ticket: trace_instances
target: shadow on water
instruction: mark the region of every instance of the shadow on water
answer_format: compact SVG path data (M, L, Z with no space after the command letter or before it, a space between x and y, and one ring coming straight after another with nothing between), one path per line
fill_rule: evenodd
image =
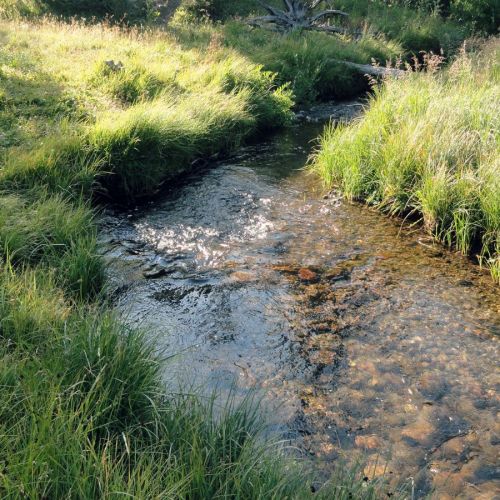
M325 197L320 185L302 169L320 129L318 124L304 124L242 149L234 157L192 177L172 193L146 207L124 214L108 213L103 219L103 250L110 264L110 279L115 285L116 307L128 321L155 331L167 353L182 353L166 366L168 380L181 373L191 381L230 389L236 380L240 393L257 386L264 396L275 430L285 435L326 471L338 457L353 461L364 457L367 477L385 473L392 485L402 478L414 477L416 497L434 490L437 497L492 498L499 484L498 455L500 440L498 389L500 379L497 365L500 324L498 292L488 276L465 259L440 248L418 231L411 231L365 208L344 203L333 195Z

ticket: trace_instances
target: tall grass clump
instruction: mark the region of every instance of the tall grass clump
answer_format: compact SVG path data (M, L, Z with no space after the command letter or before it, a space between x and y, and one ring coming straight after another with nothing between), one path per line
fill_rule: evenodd
M198 157L207 157L220 151L228 151L237 145L252 132L255 126L255 119L246 108L246 103L243 95L236 95L231 98L214 92L176 102L162 99L154 102L139 104L118 115L113 112L105 116L89 130L89 143L92 150L102 153L106 159L107 169L110 174L107 178L109 189L136 196L153 192L165 181L174 178L187 169L192 161Z
M422 219L425 229L439 240L465 254L476 254L480 261L489 267L495 279L499 278L500 215L499 110L500 88L498 58L500 51L498 40L492 40L478 53L462 53L445 72L434 72L430 66L426 72L412 73L400 79L386 81L382 87L376 89L368 104L365 115L353 124L327 129L321 141L321 147L314 160L314 170L319 173L328 186L337 185L349 199L366 201L392 214L405 215L417 215Z
M43 268L50 272L55 270L58 282L71 295L82 299L95 297L100 291L104 282L104 273L103 264L97 252L97 241L96 228L93 221L93 213L85 203L71 203L59 195L51 196L42 195L34 201L15 195L0 197L0 254L13 265L21 267L27 266Z

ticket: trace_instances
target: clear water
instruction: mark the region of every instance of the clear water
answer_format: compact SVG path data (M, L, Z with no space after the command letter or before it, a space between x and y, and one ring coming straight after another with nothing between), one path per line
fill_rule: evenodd
M163 350L178 355L167 364L165 377L170 380L179 378L224 390L236 383L241 393L256 386L262 393L274 430L287 437L325 471L340 457L352 461L364 458L368 477L386 474L389 492L400 479L413 477L416 498L430 493L435 498L496 498L500 484L498 454L500 447L498 342L500 329L500 303L498 291L488 275L463 258L440 248L418 230L411 230L364 207L347 204L333 195L326 196L317 180L303 170L314 139L322 131L320 125L303 125L273 136L261 143L241 149L236 156L195 175L146 207L127 213L108 213L103 219L102 242L115 292L116 306L126 320L154 332Z

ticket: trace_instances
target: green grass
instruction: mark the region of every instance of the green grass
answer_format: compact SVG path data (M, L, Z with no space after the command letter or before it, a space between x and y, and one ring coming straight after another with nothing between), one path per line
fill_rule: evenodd
M498 21L500 10L495 0L450 0L448 9L441 8L444 3L438 0L337 0L332 3L334 7L349 13L350 17L345 24L351 27L363 30L368 28L385 34L393 38L401 38L408 43L404 46L409 50L427 50L441 46L445 48L455 44L457 39L462 39L465 24L467 31L473 30L495 34L498 28ZM178 15L191 20L205 18L217 21L226 20L233 16L246 16L265 13L256 0L234 0L230 2L223 0L182 0ZM283 0L267 0L266 3L283 9ZM328 3L324 2L319 8L328 7ZM415 45L419 41L428 47Z
M57 281L70 295L80 298L92 298L98 294L104 282L104 272L102 263L96 252L96 230L93 219L93 213L85 203L70 203L60 196L45 196L38 192L39 196L34 203L15 195L0 197L0 249L12 264L20 266L29 265L56 271Z
M392 214L420 216L426 230L439 240L465 254L474 254L489 268L495 280L500 279L500 172L498 103L500 98L499 49L498 40L491 40L478 55L463 54L443 73L432 72L411 74L403 78L388 81L370 98L365 115L352 125L327 129L321 141L321 147L315 157L313 166L328 186L337 185L349 199L366 201Z
M297 104L308 103L319 100L352 98L369 89L367 80L355 70L335 62L335 60L347 60L359 63L369 64L374 60L384 65L386 61L411 60L415 57L422 57L421 52L443 53L447 57L453 56L463 42L472 32L471 27L453 19L444 19L436 13L432 13L378 0L340 0L334 5L350 15L345 21L339 20L350 33L344 36L332 36L319 33L298 32L283 36L264 29L251 28L239 21L226 20L224 25L203 24L195 33L192 29L193 16L185 13L197 11L206 12L207 8L199 5L211 4L209 11L216 12L210 17L226 19L232 15L247 16L259 11L257 2L246 0L232 3L203 0L184 3L189 7L181 7L170 26L175 31L180 39L190 44L199 43L209 44L215 33L218 43L232 48L267 69L277 73L278 82L290 82ZM269 2L282 8L282 1Z
M421 51L433 51L438 54L442 49L447 55L456 51L466 36L471 34L472 26L470 22L465 27L460 18L465 16L463 5L471 0L460 0L454 3L454 17L445 19L432 9L410 8L409 2L401 1L386 2L382 0L336 0L334 7L349 14L348 18L334 20L339 24L354 32L362 33L366 36L382 37L400 44L401 51L399 55L408 57ZM232 2L226 2L222 0L184 0L177 14L177 19L191 22L198 17L207 17L213 20L226 20L232 16L246 16L265 13L255 0L240 0ZM489 7L486 14L478 11L477 28L484 23L483 16L491 17L494 7ZM271 0L266 3L282 9L284 3L280 0ZM471 21L473 14L469 13L466 17ZM483 0L486 4L492 0ZM468 6L469 11L474 9Z
M380 0L338 0L335 7L344 10L350 14L349 22L350 26L361 31L383 34L390 39L398 41L402 46L407 57L413 54L417 55L422 51L438 53L443 50L446 56L452 55L459 47L467 35L471 35L471 29L462 23L452 19L443 19L439 14L403 6L404 2L384 2Z
M5 43L1 51L0 91L3 97L0 121L4 126L3 145L8 155L0 175L0 184L11 191L44 185L50 192L89 196L93 192L106 190L111 197L133 198L153 193L164 183L189 170L194 160L229 151L246 139L270 128L286 125L291 119L292 96L288 87L277 81L277 76L228 48L215 47L208 53L194 45L187 50L172 34L115 28L104 25L87 26L77 23L65 24L46 20L39 23L23 24L18 21L3 21ZM120 61L124 69L114 69L106 64L108 60Z

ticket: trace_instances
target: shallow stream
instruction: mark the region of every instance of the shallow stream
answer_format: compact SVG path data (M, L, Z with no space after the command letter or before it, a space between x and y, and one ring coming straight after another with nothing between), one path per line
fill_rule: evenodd
M236 382L240 392L259 387L275 429L326 470L340 457L352 462L362 456L367 462L365 473L369 478L385 473L391 489L401 478L413 478L416 498L432 492L435 498L495 498L500 486L499 453L500 447L498 342L500 330L500 302L497 289L489 276L465 259L433 244L420 230L409 228L361 206L348 204L332 194L326 196L317 180L303 170L314 139L321 133L321 125L306 123L244 148L228 159L193 175L182 184L145 207L124 213L110 211L103 217L102 244L109 266L117 308L129 322L152 330L167 354L180 353L167 366L166 378L175 379L180 372L185 379L224 390ZM331 109L334 116L349 115L356 103Z

